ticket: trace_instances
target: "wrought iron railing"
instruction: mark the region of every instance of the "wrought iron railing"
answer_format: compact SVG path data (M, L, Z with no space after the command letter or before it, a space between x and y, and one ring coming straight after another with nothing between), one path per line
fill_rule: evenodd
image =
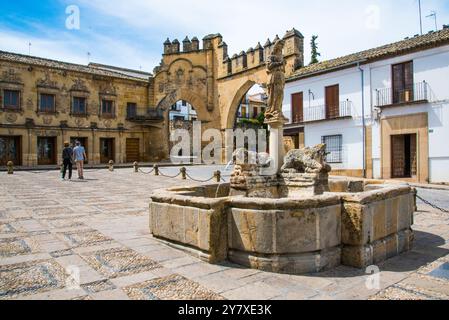
M352 117L352 102L348 100L340 102L338 108L332 108L329 106L324 105L318 106L309 107L304 109L303 122L308 122L324 120L329 120L343 118L348 117ZM292 120L300 120L300 117L295 117L298 118Z
M404 104L416 102L421 101L429 101L429 87L427 81L416 83L405 88L398 89L394 88L388 88L376 89L376 94L375 107L381 107L398 104Z

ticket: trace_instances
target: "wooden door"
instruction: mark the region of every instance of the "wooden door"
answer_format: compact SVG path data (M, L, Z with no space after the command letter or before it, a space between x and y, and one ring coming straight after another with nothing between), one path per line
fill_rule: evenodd
M52 165L56 164L56 138L54 137L38 137L38 165Z
M126 161L129 163L137 161L138 163L140 160L140 140L138 139L133 139L129 138L131 139L126 139Z
M303 121L303 92L298 93L292 94L292 102L291 100L292 108L292 122L295 123L302 123Z
M101 139L100 140L100 162L103 163L107 163L111 160L115 161L114 152L114 143L115 139L111 138L103 138Z
M393 95L393 104L409 102L414 100L414 90L413 67L413 62L407 62L405 63L397 64L392 66L392 79L393 89L392 87Z
M405 135L398 135L392 136L392 178L411 178L417 176L417 134L407 134Z
M21 137L5 136L0 136L0 166L6 166L9 161L12 161L14 165L21 165Z
M410 147L411 175L413 178L417 177L418 173L417 166L418 166L417 153L417 146L418 148L417 141L417 134L414 134L410 135Z
M335 86L330 86L325 88L325 95L326 115L326 119L333 119L338 118L340 114L339 107L339 85L333 85Z

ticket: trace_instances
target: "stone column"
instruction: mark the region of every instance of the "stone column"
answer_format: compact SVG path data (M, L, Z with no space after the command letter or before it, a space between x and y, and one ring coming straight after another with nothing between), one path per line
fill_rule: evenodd
M269 121L265 122L269 125L270 138L269 145L269 153L274 164L270 166L270 169L274 171L272 174L274 175L280 173L280 170L283 165L285 153L284 152L283 136L284 132L284 125L287 121L282 117L281 119L277 119L273 121Z

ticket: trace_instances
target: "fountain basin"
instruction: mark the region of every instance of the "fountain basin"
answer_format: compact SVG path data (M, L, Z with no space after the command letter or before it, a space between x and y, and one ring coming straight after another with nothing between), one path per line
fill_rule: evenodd
M217 263L228 260L247 267L273 272L296 274L312 273L331 269L341 264L360 268L383 261L410 249L413 238L412 224L415 207L415 190L408 185L398 184L387 184L383 181L373 180L353 180L329 179L329 192L318 196L278 198L251 198L240 196L230 196L230 184L216 184L183 188L173 188L156 191L151 197L150 210L150 230L154 237L170 245L188 252L210 263Z

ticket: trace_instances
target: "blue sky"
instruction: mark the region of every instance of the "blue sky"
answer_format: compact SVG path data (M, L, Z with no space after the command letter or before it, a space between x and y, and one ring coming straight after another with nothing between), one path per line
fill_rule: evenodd
M87 51L91 53L90 61L143 70L151 72L161 59L162 45L166 38L183 40L185 36L201 38L210 33L221 33L228 45L231 54L253 47L260 41L264 43L269 36L272 40L277 33L282 37L286 30L295 27L306 36L306 62L309 62L309 41L313 34L319 35L319 49L324 60L392 42L419 33L418 0L317 0L313 1L293 0L229 0L222 2L207 0L46 0L37 1L17 0L1 0L0 15L0 50L28 54L29 49L28 42L32 43L31 54L75 63L88 64ZM422 0L424 33L434 29L434 20L426 17L432 10L436 11L439 29L444 24L449 24L449 0ZM79 6L80 13L80 30L70 30L66 28L66 8L71 5Z

